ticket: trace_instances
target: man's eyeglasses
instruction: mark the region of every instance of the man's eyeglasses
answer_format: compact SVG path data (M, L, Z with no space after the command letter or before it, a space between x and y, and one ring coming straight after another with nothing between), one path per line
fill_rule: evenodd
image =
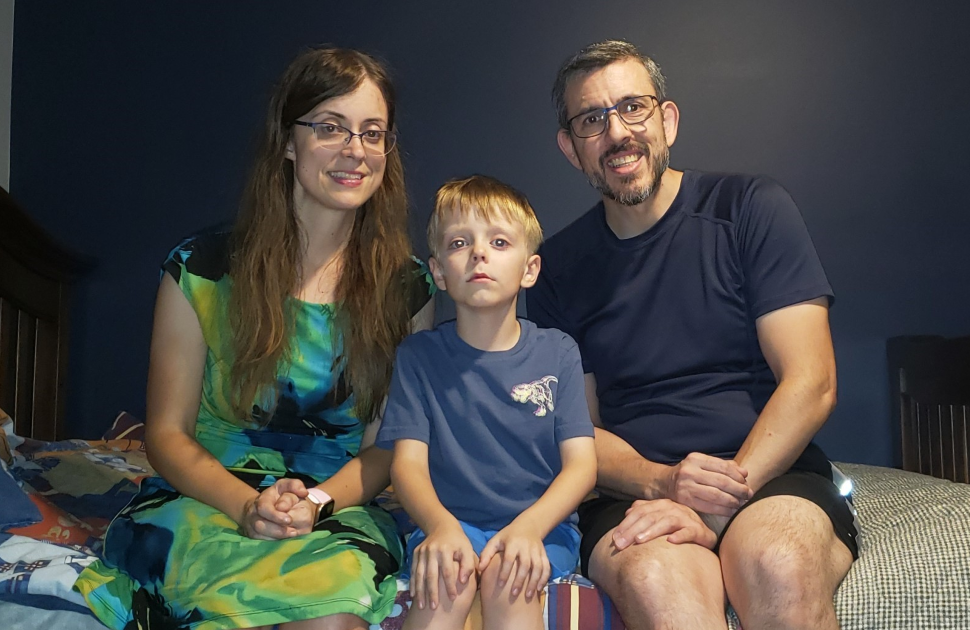
M640 124L650 118L659 104L659 99L651 94L623 99L611 107L591 110L570 118L567 122L568 127L573 136L580 138L588 138L598 136L607 130L610 112L615 111L621 120L628 125Z
M320 144L326 148L339 149L350 144L355 137L359 137L365 152L377 156L387 155L394 147L396 140L396 136L394 132L387 130L371 129L356 133L340 125L333 123L323 122L319 123L296 120L294 124L311 128Z

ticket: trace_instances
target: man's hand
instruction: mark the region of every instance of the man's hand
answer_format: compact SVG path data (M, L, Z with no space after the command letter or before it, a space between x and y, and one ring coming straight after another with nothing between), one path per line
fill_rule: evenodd
M531 601L534 596L544 588L551 575L550 565L541 536L525 523L513 521L489 540L482 552L479 567L480 572L484 571L494 556L501 554L501 564L498 577L498 584L500 588L506 584L511 576L514 566L516 570L510 593L514 599L524 588L526 601Z
M265 489L257 496L246 503L241 528L245 535L251 538L269 540L290 538L308 532L312 526L313 510L302 504L306 503L307 490L302 482L296 479L280 479L273 485Z
M445 585L448 597L454 601L458 595L458 583L466 584L475 569L478 559L470 542L458 523L454 521L435 528L427 533L427 537L415 549L412 560L412 572L410 580L410 593L417 606L422 609L429 605L433 609L437 608L439 600L439 575Z
M747 471L732 460L726 460L696 452L690 454L683 460L668 470L666 497L698 512L730 517L753 493L747 483Z
M615 529L613 535L613 544L620 551L634 544L641 544L665 536L667 541L673 544L695 543L712 550L718 538L705 524L694 510L669 499L658 500L636 500L628 510L625 517Z

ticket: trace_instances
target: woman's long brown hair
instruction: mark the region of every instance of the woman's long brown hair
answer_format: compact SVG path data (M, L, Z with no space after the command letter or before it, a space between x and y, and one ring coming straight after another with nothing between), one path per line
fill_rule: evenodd
M385 69L375 59L359 51L331 48L306 50L289 65L273 95L254 166L232 236L230 274L232 284L229 311L234 357L230 374L234 410L240 420L266 424L272 416L278 394L278 373L290 358L296 303L291 299L300 284L305 237L293 205L293 163L284 156L293 122L323 101L353 92L367 78L380 88L388 108L389 128L394 129L395 98L393 88ZM383 182L373 196L358 209L336 288L334 344L343 349L332 368L344 371L336 386L350 389L341 394L354 393L356 415L365 423L373 419L388 390L395 349L407 333L409 316L402 273L411 251L407 227L407 205L401 157L397 146L387 155Z

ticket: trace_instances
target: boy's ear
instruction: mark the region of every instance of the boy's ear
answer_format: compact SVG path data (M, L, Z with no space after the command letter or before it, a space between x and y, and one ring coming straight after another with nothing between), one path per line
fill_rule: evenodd
M443 269L434 256L430 256L428 262L430 271L431 271L434 282L438 289L446 292L447 290Z
M534 254L527 259L525 272L521 281L520 286L523 288L531 288L536 283L541 267L541 259L538 254Z

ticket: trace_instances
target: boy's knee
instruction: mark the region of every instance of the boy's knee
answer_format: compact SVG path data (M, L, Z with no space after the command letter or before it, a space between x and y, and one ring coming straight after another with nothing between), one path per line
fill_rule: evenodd
M512 570L504 584L499 583L501 568L504 556L501 552L497 552L492 558L480 577L480 589L483 600L488 600L493 599L504 591L510 589L510 584L513 579L517 565L513 565Z

